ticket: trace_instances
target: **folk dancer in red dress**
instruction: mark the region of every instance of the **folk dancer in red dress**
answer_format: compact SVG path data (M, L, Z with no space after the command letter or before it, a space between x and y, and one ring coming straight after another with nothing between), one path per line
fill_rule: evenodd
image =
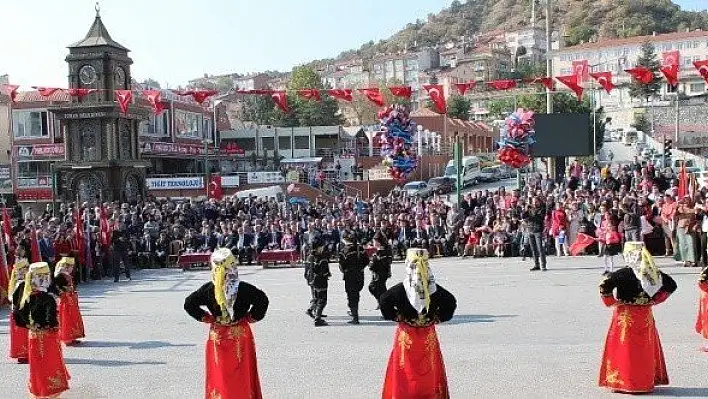
M658 385L668 385L669 381L662 348L651 308L665 301L677 288L675 281L668 275L658 270L651 255L641 242L626 242L624 249L624 258L628 266L607 275L600 285L600 293L606 306L614 308L611 322L607 336L599 376L599 385L609 388L617 392L632 393L650 393Z
M407 250L406 267L406 276L403 282L392 287L380 297L380 310L385 319L399 322L389 360L383 389L382 398L387 399L392 398L431 399L449 398L448 386L444 364L435 327L435 324L451 320L456 308L456 300L453 295L435 282L433 274L428 265L428 253L425 249L412 248Z
M210 331L206 346L206 378L205 397L209 399L213 398L226 399L262 399L254 340L250 324L263 319L266 313L269 302L266 294L254 286L239 279L236 258L228 248L219 248L211 255L212 271L212 281L205 284L186 298L184 308L188 314L198 321L210 324Z
M698 283L699 291L699 308L695 328L697 333L701 335L703 338L708 339L708 267L703 269ZM703 351L708 353L708 344L707 344L700 349Z
M60 337L61 341L67 345L74 345L79 343L79 339L84 338L85 334L83 321L79 306L79 301L78 294L75 288L73 277L74 267L74 258L70 257L64 257L55 265L54 278L54 282L59 292L59 317Z
M47 292L51 283L51 274L49 266L46 262L38 262L30 264L25 280L24 290L19 310L15 311L13 315L17 324L29 329L29 342L28 346L29 366L29 379L28 386L30 394L35 398L54 398L63 392L69 389L68 381L70 377L65 365L59 337L57 314L57 305L55 296Z
M13 312L19 309L22 294L24 290L25 280L26 274L29 269L29 263L26 258L19 258L15 263L10 277L10 281L8 287L8 293L10 293L11 309L12 311L9 316L9 329L10 335L9 339L10 347L10 358L17 359L17 363L26 364L28 361L28 335L29 331L25 328L18 326L14 318Z

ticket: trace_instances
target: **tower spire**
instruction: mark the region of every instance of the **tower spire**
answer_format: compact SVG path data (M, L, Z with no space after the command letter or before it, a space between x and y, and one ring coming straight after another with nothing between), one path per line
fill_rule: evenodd
M99 2L96 2L95 5L96 17L99 18L100 18L100 6Z

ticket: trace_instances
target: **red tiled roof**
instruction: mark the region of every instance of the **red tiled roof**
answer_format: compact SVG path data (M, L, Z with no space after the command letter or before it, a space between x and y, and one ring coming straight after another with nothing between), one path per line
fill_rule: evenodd
M70 96L66 92L59 90L61 91L57 91L48 97L41 96L38 91L17 92L16 102L46 102L50 101L57 102L70 102Z
M686 39L699 38L708 38L708 31L692 31L688 32L675 32L663 34L630 37L625 38L602 40L597 42L587 43L568 47L555 51L558 53L579 51L580 50L586 50L620 46L634 44L640 44L648 40L652 42L661 42Z

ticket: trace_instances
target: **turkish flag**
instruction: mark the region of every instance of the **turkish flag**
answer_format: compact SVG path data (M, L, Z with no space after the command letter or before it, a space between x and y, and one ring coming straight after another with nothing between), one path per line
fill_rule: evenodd
M486 82L487 85L495 90L508 90L517 87L517 84L515 80L498 80L494 81Z
M161 91L157 90L144 90L142 93L144 94L153 108L154 115L158 115L163 112L166 108L165 104L161 100Z
M588 80L589 72L589 66L587 60L572 61L572 66L574 73L577 77L577 82L579 84Z
M2 211L3 230L5 241L9 251L14 251L15 244L12 238L12 222L8 212L8 208L4 207Z
M130 103L132 102L133 96L132 90L115 90L115 97L118 102L120 108L123 114L127 114Z
M213 198L219 200L223 199L222 180L221 176L217 175L211 175L210 180L208 186L208 193L207 191L208 198Z
M30 240L30 262L33 263L40 262L42 261L38 243L36 230L33 227L30 232L31 235Z
M410 86L391 86L393 87L388 87L392 95L396 97L401 97L405 98L410 99L412 95L412 90Z
M321 101L321 96L319 90L315 89L303 89L297 91L298 95L303 98L307 100L312 100Z
M352 91L351 89L331 89L326 91L328 95L338 99L350 102L353 100Z
M385 103L382 95L380 92L379 88L368 88L366 89L359 89L359 92L363 93L367 98L368 100L372 102L378 106L384 106Z
M460 95L464 96L468 90L471 90L475 88L477 83L476 81L472 81L472 82L459 83L455 84L455 86Z
M593 237L584 233L578 233L575 242L569 247L571 255L576 256L583 252L589 246L596 242L596 238Z
M75 223L76 233L74 237L74 245L79 257L80 263L84 264L86 259L85 242L84 222L83 221L81 209L77 209L74 214L74 219ZM78 201L77 206L78 208Z
M286 92L284 91L273 91L270 94L277 107L283 112L285 113L289 113L290 109L288 105L287 100Z
M673 51L663 52L662 55L662 66L679 66L680 64L680 53L677 49Z
M199 104L201 105L207 98L215 95L219 92L215 90L205 90L201 89L199 90L192 90L186 93L189 95Z
M688 187L688 176L686 168L685 162L683 162L678 178L678 185L677 196L679 200L684 198L689 194Z
M2 92L10 97L11 102L15 102L19 85L14 85L7 84L0 86L0 89L2 89Z
M444 96L444 90L442 85L423 85L423 87L427 92L431 100L435 105L438 113L443 114L447 114L446 100Z
M105 248L109 246L111 241L111 226L109 225L107 213L105 207L101 204L100 211L100 221L99 219L100 227L100 241L101 245Z
M642 66L637 66L637 67L625 70L625 72L629 73L633 78L637 80L643 84L651 84L655 77L653 72L647 68Z
M72 88L74 89L68 89L64 90L71 96L74 96L79 98L80 99L99 90L95 89L74 88Z
M668 83L672 86L677 86L679 82L679 65L666 65L660 67L660 70L666 78Z
M567 75L565 76L560 76L556 77L556 79L572 90L577 96L578 100L582 99L584 89L578 84L578 75Z
M708 60L700 60L702 61L697 61L693 62L694 67L698 70L699 74L708 82Z
M612 72L604 72L590 73L590 76L594 79L605 89L608 94L616 87L612 81Z
M541 84L549 90L553 91L554 87L554 83L553 78L549 77L540 77L533 79L532 84Z
M48 97L62 89L56 88L40 87L32 86L33 89L37 90L40 95L44 97Z

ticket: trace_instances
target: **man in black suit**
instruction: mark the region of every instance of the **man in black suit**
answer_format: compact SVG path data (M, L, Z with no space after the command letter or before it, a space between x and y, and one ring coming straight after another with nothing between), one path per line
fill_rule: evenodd
M276 249L274 250L280 249L281 244L282 232L278 231L278 227L276 224L272 224L270 230L268 234L268 243L267 245L270 250Z
M529 230L529 237L531 250L534 261L534 266L531 271L541 270L546 271L546 260L543 242L544 223L546 214L546 207L539 197L534 197L532 206L528 207L522 216Z
M262 230L262 226L260 225L256 225L255 228L256 252L259 253L263 251L268 244L269 234L263 231Z
M409 229L405 220L400 220L396 243L395 247L401 259L404 259L407 250L410 246L412 238L412 231Z
M412 237L410 247L422 248L428 250L428 236L425 229L422 224L422 221L418 220L416 222L416 226L411 233Z
M240 265L245 261L250 265L253 260L253 255L255 244L254 235L251 233L246 231L243 227L239 227L238 232L238 237L236 243L236 251L235 251L238 255L238 261Z

